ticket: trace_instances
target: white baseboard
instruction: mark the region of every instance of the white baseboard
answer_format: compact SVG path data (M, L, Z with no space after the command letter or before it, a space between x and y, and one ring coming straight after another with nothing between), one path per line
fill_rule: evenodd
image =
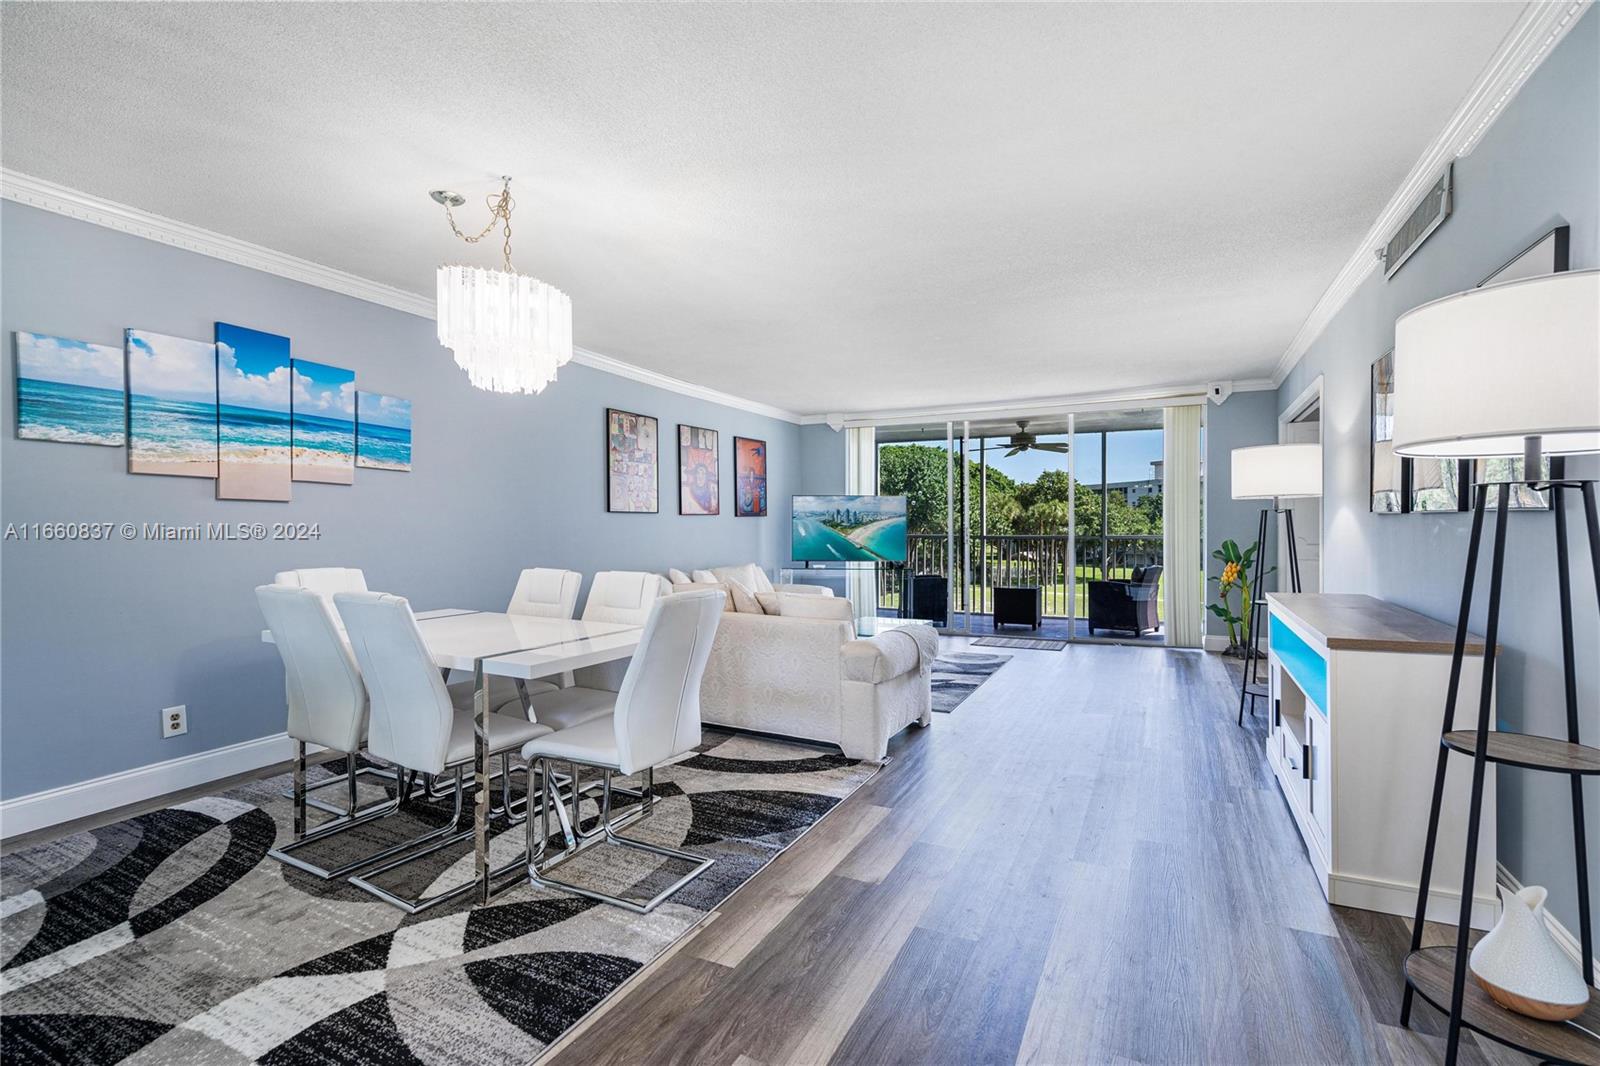
M1409 918L1415 915L1419 884L1341 873L1329 875L1328 882L1330 903ZM1455 926L1460 910L1460 892L1435 885L1430 889L1427 913L1427 920ZM1480 889L1475 894L1471 923L1474 928L1486 930L1492 927L1497 916L1495 896Z
M293 757L293 745L286 733L281 733L157 763L0 802L0 838L6 838L103 812L286 761Z
M1546 909L1545 914L1546 924L1556 942L1581 970L1581 947L1578 937L1572 933ZM1498 883L1513 893L1520 891L1524 886L1503 864L1497 863L1496 871ZM1600 974L1600 956L1594 960L1595 973ZM1596 986L1600 986L1599 979Z

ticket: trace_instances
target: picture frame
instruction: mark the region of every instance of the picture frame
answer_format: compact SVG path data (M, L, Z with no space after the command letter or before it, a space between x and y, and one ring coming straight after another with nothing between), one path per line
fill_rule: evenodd
M15 439L116 447L126 445L126 397L124 351L122 347L26 331L13 332L15 399Z
M605 412L606 438L607 511L611 513L659 513L659 423L656 417L607 407Z
M734 436L735 477L735 517L764 517L768 514L767 442L763 440Z
M679 515L712 516L720 514L719 481L719 435L716 430L679 423L678 427L679 447Z

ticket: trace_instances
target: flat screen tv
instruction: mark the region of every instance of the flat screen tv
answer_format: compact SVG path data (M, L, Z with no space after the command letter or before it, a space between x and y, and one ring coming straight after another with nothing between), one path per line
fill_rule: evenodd
M907 497L901 496L851 495L793 496L792 559L805 562L865 561L904 563L907 558Z

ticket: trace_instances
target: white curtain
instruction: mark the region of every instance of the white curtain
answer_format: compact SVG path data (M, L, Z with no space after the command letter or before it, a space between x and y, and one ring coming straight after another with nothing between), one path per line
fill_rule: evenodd
M1165 630L1169 647L1203 648L1203 615L1204 585L1201 534L1201 441L1202 405L1169 406L1164 410L1163 518L1164 542Z
M874 427L846 428L846 494L872 495L877 493L877 459ZM851 601L857 618L875 616L877 608L877 586L875 568L857 565L847 568L847 593Z

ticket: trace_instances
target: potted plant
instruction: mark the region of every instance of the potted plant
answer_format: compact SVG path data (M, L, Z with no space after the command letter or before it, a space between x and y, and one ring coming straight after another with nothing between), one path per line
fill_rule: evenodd
M1227 539L1211 556L1224 564L1221 574L1208 579L1217 584L1218 602L1208 605L1208 610L1225 621L1228 627L1229 646L1222 654L1234 657L1244 657L1245 651L1244 642L1248 635L1253 604L1250 570L1260 546L1258 541L1242 551L1235 540ZM1234 611L1231 598L1236 589L1240 595L1239 612ZM1273 568L1265 571L1262 576L1273 572Z

